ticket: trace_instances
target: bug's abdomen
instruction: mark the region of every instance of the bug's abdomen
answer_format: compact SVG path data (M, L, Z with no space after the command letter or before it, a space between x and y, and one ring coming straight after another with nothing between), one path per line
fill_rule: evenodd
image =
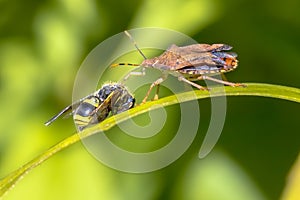
M210 75L214 74L221 73L222 69L222 67L215 66L201 65L203 66L194 67L194 66L182 68L183 69L177 70L181 73L186 75L187 76L192 75L190 76L197 75Z

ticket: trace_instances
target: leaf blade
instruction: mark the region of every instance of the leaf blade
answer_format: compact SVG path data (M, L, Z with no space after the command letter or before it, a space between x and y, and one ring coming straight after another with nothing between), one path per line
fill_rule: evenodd
M100 131L108 130L116 125L117 123L128 120L128 119L149 111L158 108L158 105L165 107L179 103L178 96L173 95L154 101L145 103L145 104L138 106L128 111L111 117L98 124L79 133L76 133L65 139L47 150L26 164L0 180L0 199L5 194L25 175L54 155L59 152L77 142L82 138L88 137ZM287 100L293 102L300 103L300 89L291 87L277 85L253 83L244 83L248 86L246 88L238 87L234 88L230 87L225 87L225 93L221 91L217 92L219 88L213 88L211 92L197 90L178 94L180 97L180 102L187 102L195 99L202 99L210 97L215 97L224 95L229 96L257 96L274 98Z

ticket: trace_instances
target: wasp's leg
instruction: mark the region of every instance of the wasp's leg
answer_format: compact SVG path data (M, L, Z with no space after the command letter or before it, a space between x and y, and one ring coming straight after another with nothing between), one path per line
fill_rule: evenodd
M149 96L151 91L152 91L153 87L158 86L167 78L168 74L163 74L161 77L151 84L151 85L148 91L147 92L147 93L142 102L142 104L146 102ZM158 96L157 97L158 99Z
M200 90L209 90L207 88L193 82L188 80L182 76L180 76L179 75L178 80L181 81L185 82L199 89Z
M108 108L111 101L112 97L114 94L115 92L116 94L116 90L112 92L106 97L106 99L99 105L98 103L100 102L98 102L93 106L97 107L88 115L91 116L96 115L100 110L100 115L103 111L104 110Z
M208 76L202 76L197 79L202 80L209 80L219 83L226 85L228 85L234 87L240 87L238 86L246 87L246 85L239 83L235 83L222 80L218 79Z

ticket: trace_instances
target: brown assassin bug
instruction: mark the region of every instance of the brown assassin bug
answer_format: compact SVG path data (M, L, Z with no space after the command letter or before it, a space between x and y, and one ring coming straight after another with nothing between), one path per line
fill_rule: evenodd
M228 82L228 81L218 79L211 77L218 74L222 74L236 69L238 61L237 58L237 54L233 52L229 52L232 48L231 46L224 44L196 44L180 47L173 44L162 54L160 56L148 59L142 52L133 38L128 31L123 31L130 39L133 43L135 47L143 57L144 61L140 64L120 63L111 65L114 67L121 65L138 66L142 67L142 72L131 72L123 79L125 80L132 75L145 75L145 67L153 68L161 70L163 72L162 76L152 83L147 93L142 102L142 104L146 102L151 91L157 85L157 90L154 99L158 98L159 85L167 78L168 74L174 75L179 80L187 83L201 90L208 90L207 88L193 82L199 80L208 80L234 87L241 86L245 86L244 84Z

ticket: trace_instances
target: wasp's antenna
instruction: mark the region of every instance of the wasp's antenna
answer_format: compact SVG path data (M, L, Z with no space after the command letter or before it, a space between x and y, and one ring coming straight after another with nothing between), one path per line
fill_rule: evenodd
M148 58L143 54L143 53L138 46L136 42L127 30L124 31L124 32L130 39L136 48L145 60Z

